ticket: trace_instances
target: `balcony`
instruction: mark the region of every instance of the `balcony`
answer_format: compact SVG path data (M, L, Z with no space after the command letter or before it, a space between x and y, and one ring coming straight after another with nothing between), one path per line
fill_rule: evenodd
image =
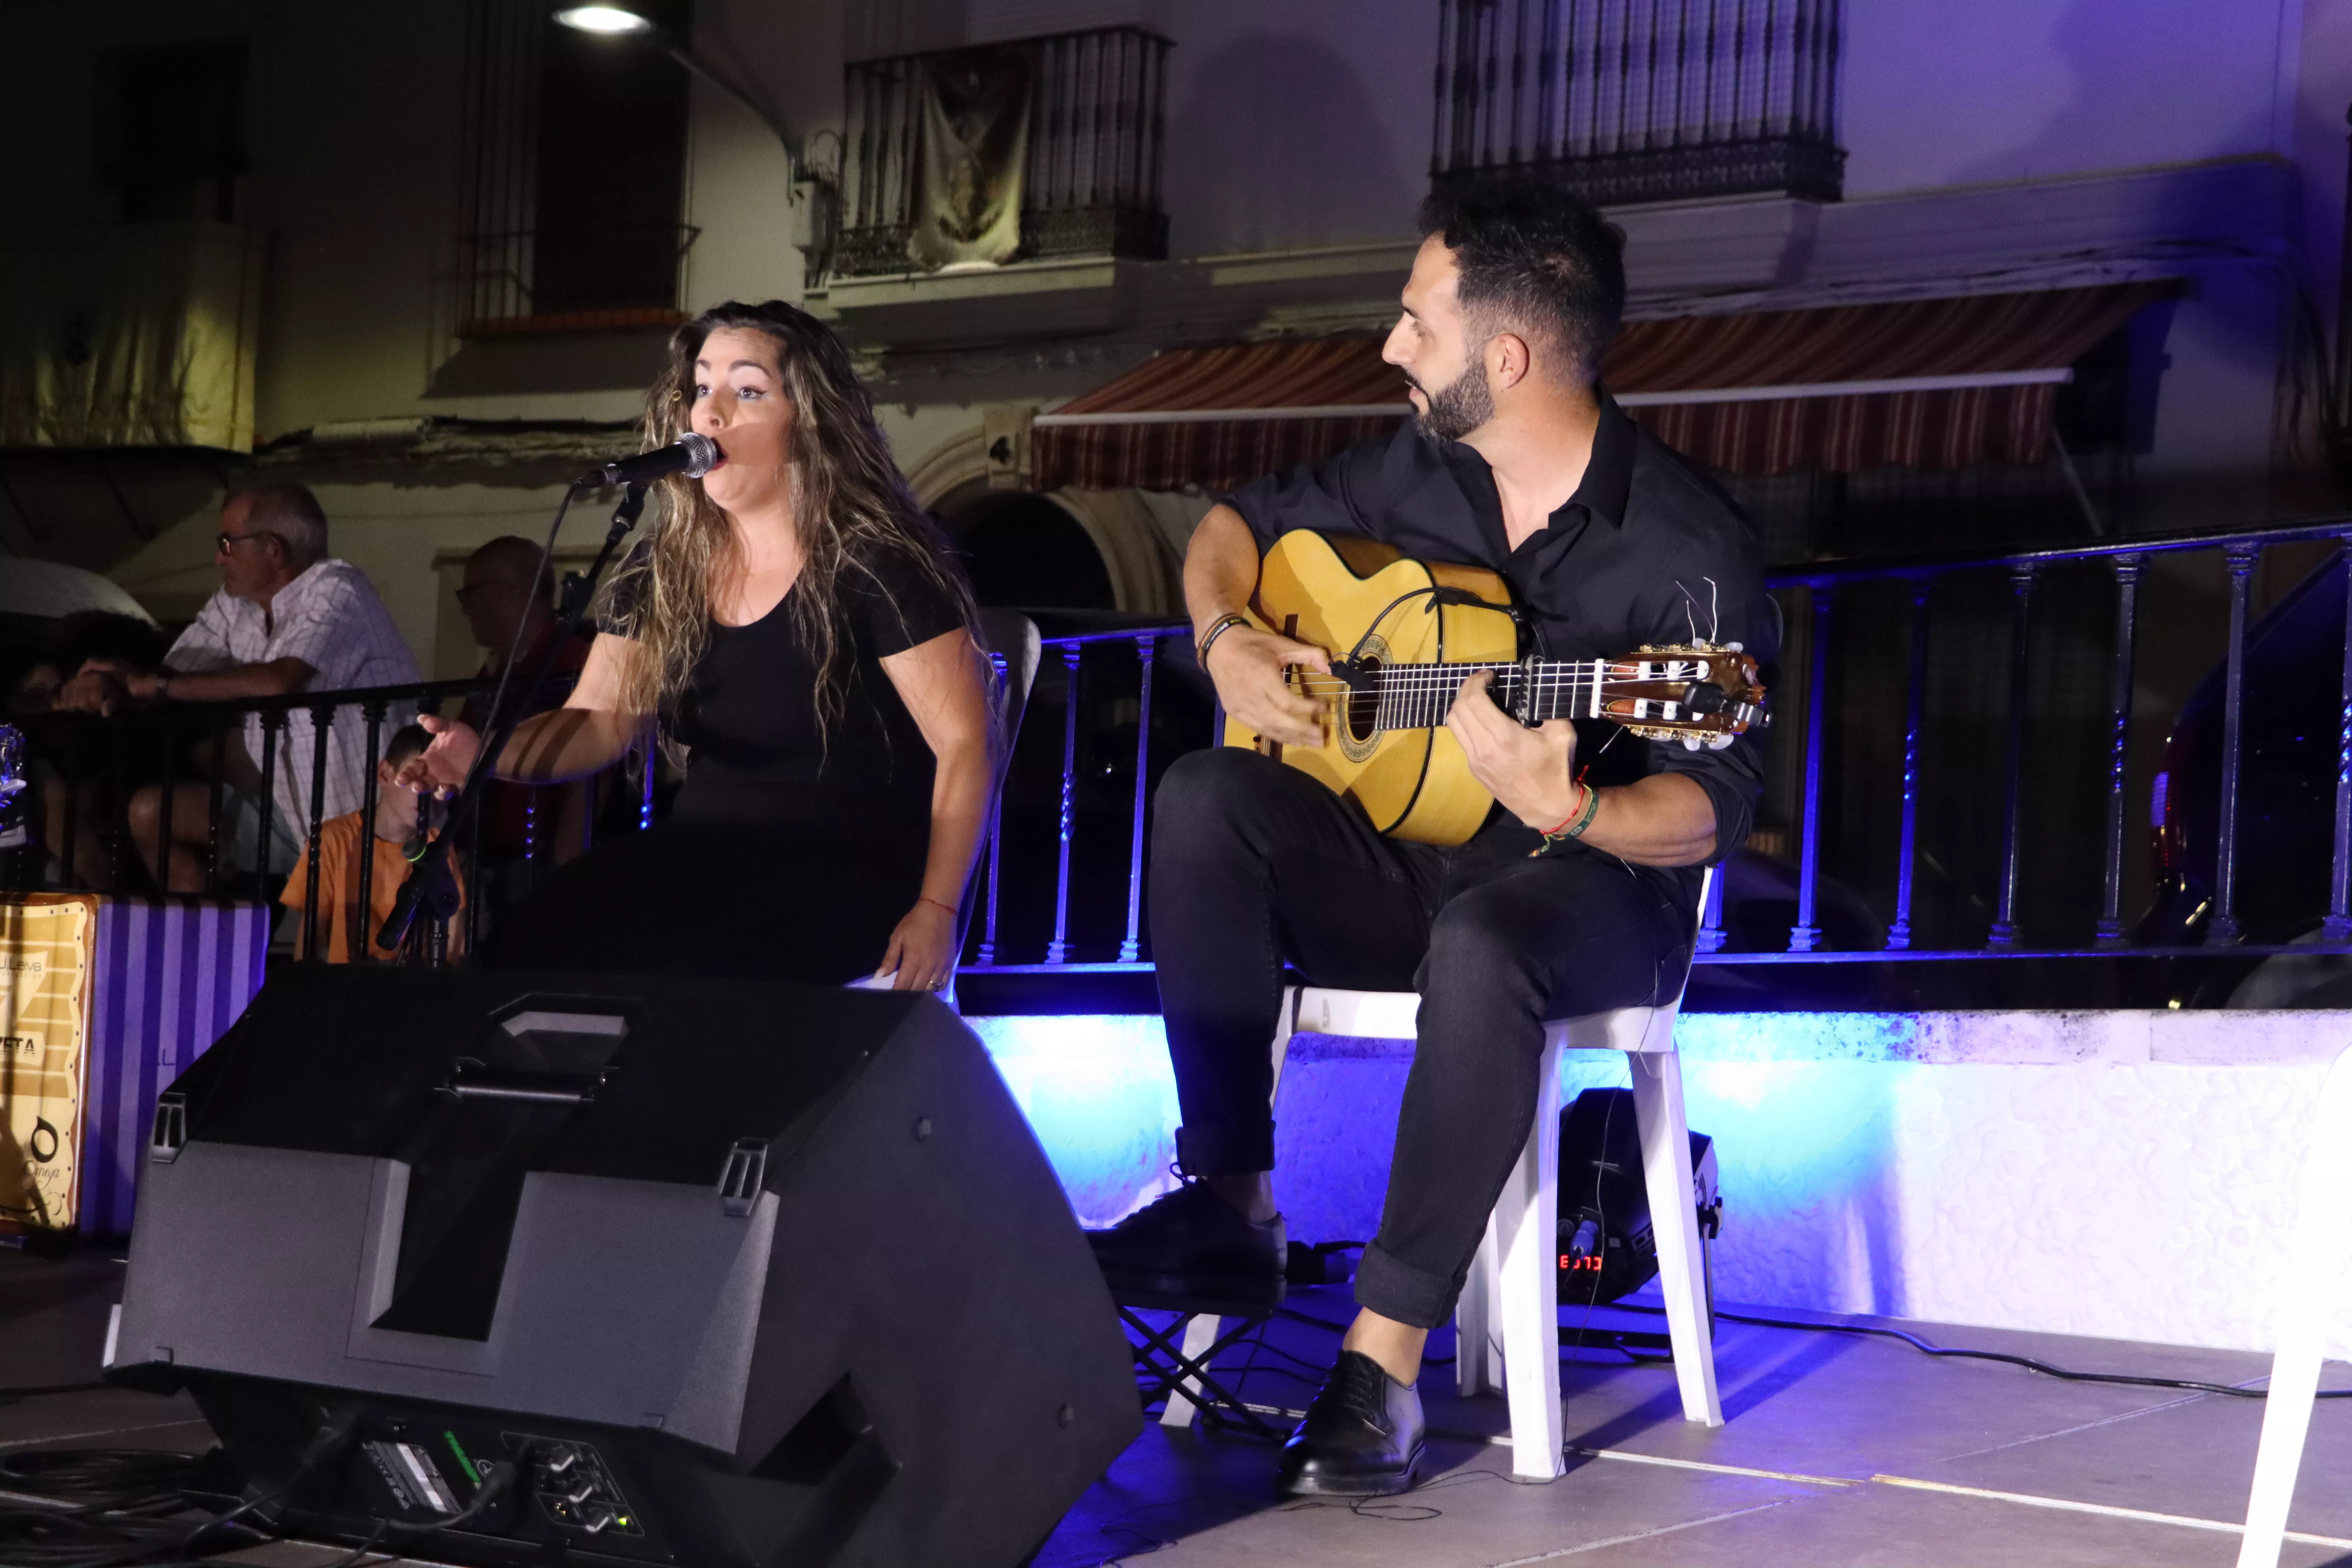
M870 278L923 271L909 254L919 181L923 108L935 73L976 55L1014 53L1028 65L1027 153L1022 165L1019 261L1082 258L1165 258L1169 222L1160 205L1168 40L1136 27L1121 26L1048 36L965 50L902 56L852 63L846 72L847 119L842 227L831 270L835 279Z
M1840 199L1844 155L1834 138L1841 0L1441 0L1432 179L1439 189L1526 175L1556 179L1605 206L1769 194L1826 202Z
M679 305L687 255L700 230L674 223L618 222L561 228L552 227L467 236L460 242L457 281L457 336L476 340L557 332L597 331L673 326L685 319Z

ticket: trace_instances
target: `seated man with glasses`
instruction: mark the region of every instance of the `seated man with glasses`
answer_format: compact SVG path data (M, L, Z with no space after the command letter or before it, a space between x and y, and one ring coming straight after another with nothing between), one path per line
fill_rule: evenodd
M347 562L328 558L326 518L312 492L299 484L265 483L232 491L223 506L215 555L223 584L152 675L104 659L89 659L58 692L58 707L112 713L127 702L217 701L415 683L423 679L408 647L365 574ZM270 804L261 801L264 723L257 711L205 752L206 770L235 788L220 826L221 874L249 869L266 850L265 869L281 872L292 865L315 805L322 820L360 809L367 774L373 767L362 710L351 703L335 709L325 734L324 787L319 803L310 800L318 736L308 710L293 710L277 733ZM210 782L191 779L166 795L162 786L142 787L129 801L128 826L159 888L174 892L206 892L206 858L213 834ZM414 717L414 704L398 704L383 719L386 735ZM167 865L156 862L159 835L166 839Z
M570 690L566 677L576 678L586 662L589 642L561 626L553 612L553 572L543 572L544 552L533 541L509 534L484 542L469 557L456 598L472 637L484 655L476 679L493 682L512 665L505 701L526 717L562 707ZM488 906L495 910L527 895L537 869L573 860L586 847L591 788L605 782L602 777L535 787L501 781L489 784L480 808L480 860ZM490 728L489 695L467 698L458 720L479 732ZM526 688L556 638L547 684L533 697Z

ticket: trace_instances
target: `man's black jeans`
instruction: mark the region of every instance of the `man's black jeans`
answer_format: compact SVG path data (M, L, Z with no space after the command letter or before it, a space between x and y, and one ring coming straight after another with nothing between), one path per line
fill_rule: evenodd
M1349 805L1306 775L1246 749L1221 748L1184 755L1169 771L1158 793L1151 868L1151 937L1181 1108L1180 1158L1192 1175L1247 1173L1273 1168L1271 1050L1286 959L1317 984L1421 994L1417 1051L1403 1096L1382 1223L1358 1271L1359 1304L1405 1324L1433 1328L1450 1314L1496 1198L1530 1131L1545 1021L1674 996L1686 967L1694 920L1654 876L1582 847L1530 859L1540 837L1500 811L1471 843L1449 850L1383 838Z

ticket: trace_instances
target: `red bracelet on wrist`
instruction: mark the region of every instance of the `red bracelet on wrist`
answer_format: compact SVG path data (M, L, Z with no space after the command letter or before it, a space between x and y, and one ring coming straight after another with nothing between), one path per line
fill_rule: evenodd
M919 895L919 902L930 904L946 911L952 917L959 915L960 911L956 907L923 895Z
M1591 791L1590 786L1578 783L1580 793L1578 805L1552 829L1541 830L1541 837L1549 839L1564 835L1580 814L1585 801Z

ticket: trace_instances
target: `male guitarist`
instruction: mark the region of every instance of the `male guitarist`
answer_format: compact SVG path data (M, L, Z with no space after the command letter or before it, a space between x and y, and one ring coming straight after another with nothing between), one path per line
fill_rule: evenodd
M1756 740L1715 752L1645 741L1601 721L1519 725L1473 675L1445 721L1496 806L1475 838L1454 849L1390 840L1315 779L1256 751L1222 747L1182 757L1160 788L1152 863L1152 940L1183 1124L1177 1140L1185 1185L1092 1239L1113 1289L1278 1300L1287 1245L1272 1191L1271 1050L1285 961L1323 985L1421 993L1417 1050L1401 1109L1383 1219L1356 1276L1360 1309L1328 1378L1283 1454L1278 1483L1288 1493L1391 1493L1411 1486L1423 1442L1417 1380L1427 1331L1447 1319L1533 1116L1544 1020L1672 998L1689 962L1702 869L1741 844L1762 785ZM1635 426L1594 379L1623 309L1622 236L1580 197L1534 186L1433 198L1385 358L1404 373L1416 418L1395 435L1242 487L1207 514L1189 545L1184 583L1197 642L1226 711L1271 742L1321 744L1319 712L1286 678L1295 669L1328 670L1328 653L1242 623L1267 543L1294 528L1374 537L1419 560L1479 564L1507 576L1526 609L1534 650L1549 658L1593 658L1712 636L1770 660L1774 636L1752 533L1738 510L1694 465Z

